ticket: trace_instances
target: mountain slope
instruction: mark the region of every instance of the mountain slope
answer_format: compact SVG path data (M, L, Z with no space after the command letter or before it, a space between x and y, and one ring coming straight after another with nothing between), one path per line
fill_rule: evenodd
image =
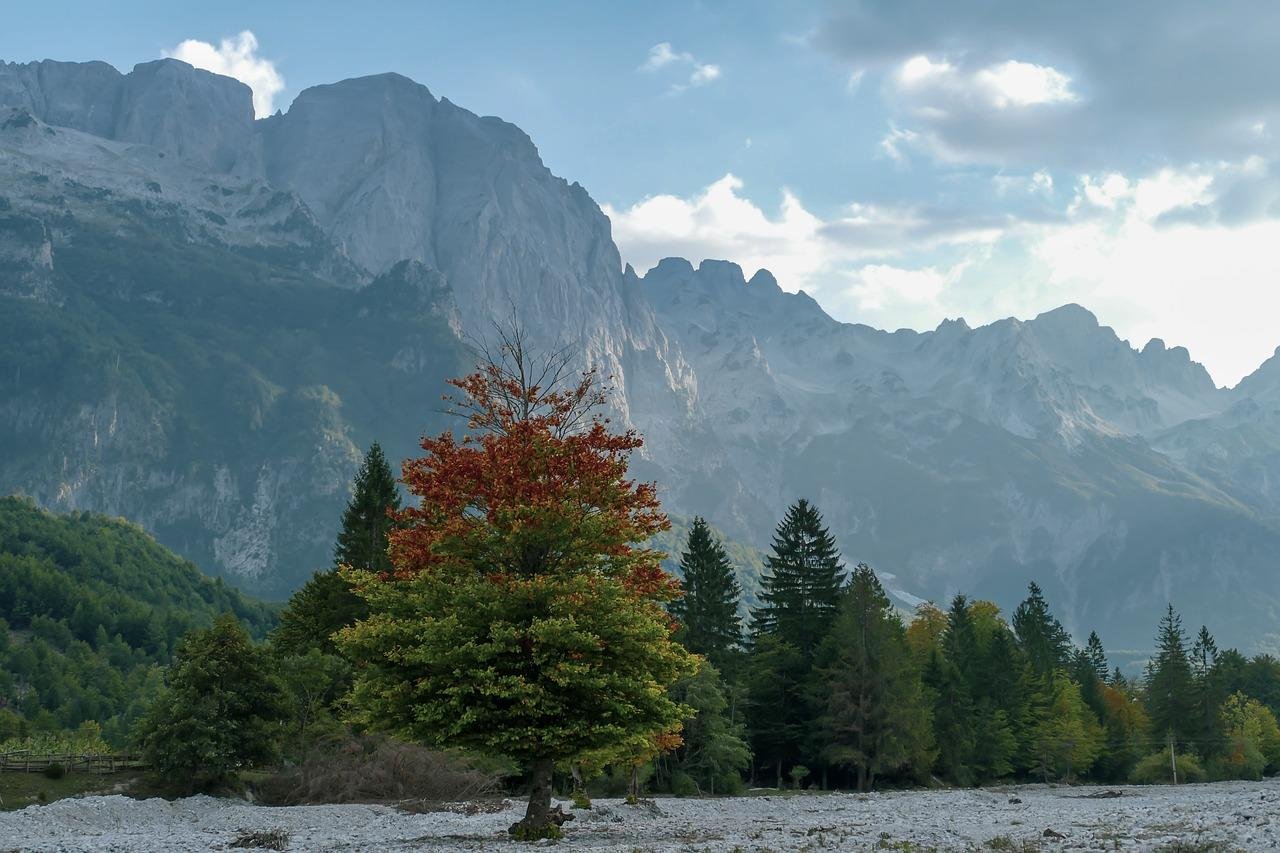
M14 735L22 717L30 724L72 728L89 719L105 724L107 738L122 746L132 723L161 682L159 665L167 661L177 639L194 627L207 625L221 612L231 612L261 637L275 621L273 609L200 572L193 564L174 555L133 524L83 512L55 516L20 498L0 498L0 742Z
M785 292L766 270L749 279L731 262L667 259L642 277L622 265L605 217L583 188L550 174L526 134L497 118L477 116L394 73L306 89L286 112L254 122L247 88L167 59L121 74L103 63L0 65L0 491L21 490L54 507L93 507L135 518L176 549L249 588L279 596L328 561L327 545L360 450L376 437L394 458L413 454L415 436L444 426L433 411L443 378L468 367L466 339L517 316L543 346L567 346L614 381L613 415L647 437L634 473L661 483L664 503L678 516L703 515L744 545L763 547L787 504L802 495L818 502L851 563L863 559L879 568L901 604L968 591L1012 606L1030 578L1040 581L1076 632L1097 628L1109 646L1147 647L1151 606L1172 599L1191 622L1218 625L1222 641L1252 644L1274 628L1280 584L1273 571L1280 558L1280 372L1272 362L1235 390L1218 389L1185 350L1154 341L1137 350L1078 305L973 329L959 319L922 333L835 322L806 294Z

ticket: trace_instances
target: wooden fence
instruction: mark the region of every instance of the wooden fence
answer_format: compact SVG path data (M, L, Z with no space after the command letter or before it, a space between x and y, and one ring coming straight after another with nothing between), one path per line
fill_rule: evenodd
M69 753L57 754L35 753L24 751L0 753L0 772L18 772L41 773L54 764L59 764L68 772L75 771L108 774L144 766L140 756L129 754L118 754L104 755Z

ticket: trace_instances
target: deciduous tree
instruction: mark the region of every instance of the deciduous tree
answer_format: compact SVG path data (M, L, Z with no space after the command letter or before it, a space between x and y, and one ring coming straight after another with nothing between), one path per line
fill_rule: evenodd
M452 382L461 392L450 404L466 418L468 433L460 439L449 433L423 439L424 456L405 462L402 480L419 502L397 513L388 571L343 570L370 607L370 617L339 633L339 645L358 667L351 699L358 721L425 743L466 747L519 760L531 777L532 789L525 818L510 828L514 836L527 839L558 835L560 818L549 808L553 767L591 753L660 751L679 745L678 730L690 711L668 697L669 686L695 669L696 659L671 639L674 625L662 605L679 594L679 585L659 568L660 554L640 544L668 526L653 485L627 479L628 458L643 442L634 432L614 432L599 411L605 397L591 372L574 376L567 354L532 355L519 328L506 332L475 373Z

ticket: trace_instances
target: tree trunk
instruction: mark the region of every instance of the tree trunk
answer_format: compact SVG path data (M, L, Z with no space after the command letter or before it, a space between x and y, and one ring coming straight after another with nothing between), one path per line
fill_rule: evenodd
M639 765L633 765L630 771L628 785L628 802L634 803L638 802L639 796Z
M559 807L551 809L552 783L555 762L551 759L540 759L534 763L531 769L531 786L525 818L509 827L509 834L518 840L534 841L546 838L561 838L560 826L565 822L573 819L573 815L564 813Z
M780 791L783 787L782 776L782 760L779 758L776 763L776 778L777 782L776 786Z
M863 793L867 792L868 788L867 768L863 765L858 765L856 775L856 787L858 792Z

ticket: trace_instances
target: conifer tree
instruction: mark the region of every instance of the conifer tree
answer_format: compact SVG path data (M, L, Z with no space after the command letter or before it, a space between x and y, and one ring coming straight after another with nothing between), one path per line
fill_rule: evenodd
M389 514L398 510L401 504L394 477L379 443L373 442L352 484L352 496L343 514L342 525L335 544L335 564L367 571L389 571L388 536L393 523ZM349 583L334 568L316 572L291 598L281 615L279 625L272 635L273 648L279 654L302 655L314 648L325 654L337 652L331 635L368 615L367 603L352 591Z
M961 704L968 707L970 733L972 744L965 767L955 779L960 784L998 778L1010 773L1017 746L1008 715L994 704L985 684L982 651L971 605L965 596L957 594L948 613L948 626L942 638L943 654L950 669L954 672L964 696ZM984 621L992 623L985 629L993 634L996 629L992 608L986 608ZM941 742L942 735L940 731L937 736Z
M935 767L939 775L957 785L969 785L976 781L972 766L976 744L976 735L973 724L973 702L960 672L937 650L931 652L923 673L923 680L932 701L932 713L937 753Z
M918 773L930 764L930 722L922 691L922 684L908 644L905 629L872 569L861 563L855 569L830 633L817 650L813 681L824 758L832 764L853 770L858 791L870 791L879 775L914 768Z
M1194 693L1194 715L1198 730L1195 736L1206 746L1220 734L1220 708L1229 695L1222 688L1222 680L1216 666L1218 651L1215 640L1206 627L1202 626L1192 646L1189 657ZM1203 746L1200 751L1203 756L1207 752Z
M834 539L824 525L819 511L805 499L800 499L789 508L773 537L772 554L766 559L766 573L762 580L760 598L764 604L753 613L753 630L756 636L774 634L800 651L808 661L834 621L844 573L844 569Z
M798 760L806 732L810 727L809 709L804 694L807 664L800 650L773 634L765 634L755 639L747 662L746 679L749 709L747 724L753 750L758 762L773 766L776 786L781 789L784 769Z
M1177 741L1186 741L1194 738L1198 728L1198 722L1195 718L1195 701L1193 679L1187 652L1186 637L1179 617L1170 604L1160 623L1156 639L1157 648L1155 658L1148 664L1146 684L1147 703L1152 735L1157 738L1170 737Z
M1108 679L1110 668L1105 651L1096 631L1091 631L1086 645L1085 652L1088 662L1092 668L1098 680L1105 683Z
M391 513L400 509L401 501L396 485L396 479L378 442L374 442L369 449L354 480L352 496L344 512L335 547L335 563L364 571L381 572L391 571L392 566L388 553L388 536L393 524Z
M695 517L680 562L684 595L670 605L670 612L682 625L675 637L691 651L704 656L723 672L741 641L741 619L737 611L741 590L723 546L712 534L704 518Z
M1015 611L1012 624L1019 643L1028 658L1034 673L1038 676L1051 676L1053 672L1067 664L1070 645L1070 637L1059 621L1051 613L1040 588L1032 581L1028 588L1028 596Z

